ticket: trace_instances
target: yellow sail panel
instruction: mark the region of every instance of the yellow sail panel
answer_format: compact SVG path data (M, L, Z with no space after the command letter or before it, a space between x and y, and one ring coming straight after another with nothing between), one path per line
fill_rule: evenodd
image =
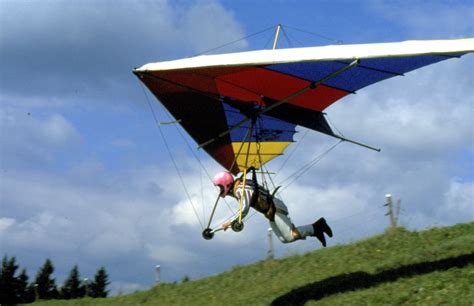
M259 142L261 143L251 142L250 145L250 149L248 141L244 143L240 142L232 142L233 151L236 157L236 162L240 170L246 169L252 166L258 169L264 164L276 157L282 154L288 145L293 142L285 141L279 142Z

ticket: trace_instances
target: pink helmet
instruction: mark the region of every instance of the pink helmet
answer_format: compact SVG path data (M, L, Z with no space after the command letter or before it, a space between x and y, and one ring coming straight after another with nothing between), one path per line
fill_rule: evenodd
M212 181L215 185L219 187L221 191L220 194L221 197L225 197L228 194L231 187L234 182L234 179L230 172L223 171L216 174Z

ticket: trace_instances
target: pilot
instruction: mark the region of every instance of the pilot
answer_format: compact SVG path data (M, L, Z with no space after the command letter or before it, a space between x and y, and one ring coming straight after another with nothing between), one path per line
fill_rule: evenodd
M239 202L243 196L242 219L247 215L251 207L264 215L269 221L271 228L282 243L288 243L311 236L316 237L325 248L326 246L326 240L324 234L332 238L332 231L324 218L320 218L314 223L297 227L292 223L286 205L279 199L270 194L267 190L257 183L254 167L252 167L248 169L253 171L252 179L247 179L243 188L243 177L235 179L230 172L221 172L215 175L213 179L214 185L220 187L220 197L230 196L236 198ZM223 223L222 227L225 231L234 223L239 221L239 215L234 220Z

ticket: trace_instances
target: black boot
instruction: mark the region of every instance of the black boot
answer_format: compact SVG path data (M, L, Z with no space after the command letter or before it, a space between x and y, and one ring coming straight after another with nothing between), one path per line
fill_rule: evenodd
M321 218L316 221L316 222L312 224L315 232L315 234L318 230L325 233L330 237L334 236L333 235L331 228L329 227L324 218Z
M313 225L314 232L313 236L314 236L322 243L323 247L326 247L326 241L324 235L324 233L319 229L315 229L314 227L314 223Z

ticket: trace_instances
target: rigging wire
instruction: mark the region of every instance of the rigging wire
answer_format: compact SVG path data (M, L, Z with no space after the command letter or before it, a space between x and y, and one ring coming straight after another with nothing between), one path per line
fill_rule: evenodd
M287 34L286 35L288 41L292 41L296 42L299 46L304 47L304 43L303 43L297 39L292 36L290 40L290 37L286 31L283 31ZM284 28L282 26L282 32Z
M243 148L246 140L248 137L248 148L250 148L250 144L252 136L251 134L252 132L252 125L247 131L245 136L244 137L242 142L236 155L230 168L231 170L235 166ZM237 163L237 167L239 166ZM248 158L248 155L247 156Z
M305 138L309 131L307 128L305 132L299 141L294 145L292 150L289 153L286 158L280 166L278 170L276 172L275 179L276 179L281 171L293 155L299 147L302 142L303 139Z
M200 181L201 201L203 220L205 220L206 213L205 209L205 205L203 205L204 201L204 197L203 178L203 172L201 167L199 175Z
M261 151L260 152L261 147L259 139L259 135L257 131L261 131L264 130L263 121L260 117L256 122L256 147L257 157L258 159L257 164L260 165L261 173L262 186L263 186L268 189L267 183L265 177L263 170L264 165L262 160Z
M191 153L200 166L200 169L204 170L210 182L212 182L212 179L209 173L206 168L189 143L179 127L176 125L174 125L176 130L177 131ZM172 116L164 106L160 103L161 106L163 110L172 121ZM223 199L226 204L226 205L231 212L233 212L233 211L229 204L224 197Z
M324 35L304 30L296 28L291 26L285 25L280 24L283 34L286 38L288 42L289 47L293 47L292 40L296 41L298 43L303 46L304 44L297 40L293 38L290 40L289 36L285 28L301 32L307 34L312 35L337 44L343 44L343 41ZM272 26L256 32L235 40L201 52L194 55L197 56L204 55L217 50L239 42L258 35L268 31L273 30L276 26ZM270 37L264 46L264 50L266 48L273 38L274 37Z
M222 48L233 44L249 38L260 34L264 32L268 31L274 28L274 26L272 26L257 32L238 39L224 44L210 49L206 50L195 55L196 56L203 55L208 53Z
M267 41L263 46L263 49L267 49L267 47L270 48L267 46L271 45L272 40L274 40L274 37L272 32L272 35L270 35Z
M291 181L285 186L280 190L282 190L286 189L289 185L290 185L297 179L305 173L311 168L319 162L331 151L338 145L344 141L340 140L339 141L330 147L325 151L322 153L318 155L312 160L299 169L282 181L281 180L280 185L289 180Z
M287 33L284 27L282 26L281 25L281 30L288 43L288 45L291 49L292 48L294 47L292 42L287 34Z
M301 32L307 34L315 36L329 41L333 42L337 44L343 44L343 41L338 39L333 38L331 37L316 33L300 29L291 26L285 25L284 26L284 27L290 29Z
M268 174L268 177L272 185L272 186L274 190L276 188L276 184L275 184L273 179L272 179L271 175ZM261 167L264 168L265 172L269 173L269 172L266 166L265 165Z
M168 143L161 128L161 126L157 118L156 114L143 86L145 85L142 85L142 89L145 95L147 103L149 107L153 117L166 148L170 158L174 166L180 180L183 188L185 192L192 207L194 213L197 219L200 224L202 229L204 229L203 224L200 219L198 215L197 211L190 195L180 171L172 154Z

